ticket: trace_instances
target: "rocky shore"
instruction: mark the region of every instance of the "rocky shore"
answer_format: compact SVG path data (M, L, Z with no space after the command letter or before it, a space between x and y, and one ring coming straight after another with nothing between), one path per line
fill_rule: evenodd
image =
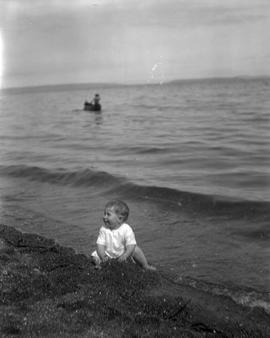
M201 290L174 281L174 278L163 271L153 272L145 271L131 263L120 264L116 262L106 263L101 270L95 270L87 257L76 253L73 249L60 246L53 240L34 234L23 233L7 225L0 225L0 337L7 337L199 337L270 337L270 316L261 309L242 306L225 296L215 296Z

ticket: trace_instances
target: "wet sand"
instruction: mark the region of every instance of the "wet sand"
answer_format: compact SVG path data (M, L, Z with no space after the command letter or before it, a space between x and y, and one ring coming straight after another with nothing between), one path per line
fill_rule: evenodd
M187 286L170 273L164 270L155 272L145 271L133 263L108 262L99 270L95 270L90 261L85 255L77 254L73 249L60 246L52 239L48 239L35 234L23 233L11 227L0 224L0 337L7 337L143 337L270 337L270 315L260 308L252 308L237 304L229 297L210 294L195 287Z

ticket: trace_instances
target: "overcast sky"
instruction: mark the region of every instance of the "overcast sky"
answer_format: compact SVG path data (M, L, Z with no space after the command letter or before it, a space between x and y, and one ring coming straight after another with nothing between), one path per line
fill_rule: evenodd
M174 79L246 75L270 75L270 0L56 0L0 0L0 86L4 87L61 83L105 82L136 83L162 82Z

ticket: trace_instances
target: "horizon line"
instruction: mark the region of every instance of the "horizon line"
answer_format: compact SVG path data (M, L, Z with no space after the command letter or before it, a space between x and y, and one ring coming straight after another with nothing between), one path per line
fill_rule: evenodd
M4 87L0 87L0 92L3 91L21 90L26 89L24 90L33 89L39 89L51 87L65 87L78 86L85 87L89 86L91 87L95 86L99 87L122 86L135 86L164 85L172 83L181 82L190 82L210 80L226 80L233 79L237 80L254 79L270 79L270 75L238 75L234 76L220 76L212 77L190 78L181 78L172 79L167 81L151 82L136 82L132 83L104 82L85 82L63 83L51 83L35 85L17 86Z

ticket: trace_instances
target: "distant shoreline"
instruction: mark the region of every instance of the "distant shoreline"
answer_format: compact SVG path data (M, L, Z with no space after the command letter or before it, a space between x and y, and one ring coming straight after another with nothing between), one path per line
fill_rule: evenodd
M104 83L100 82L94 83L67 83L47 84L32 86L28 86L8 87L0 88L0 92L7 93L23 93L31 91L38 92L51 90L58 91L63 91L72 89L75 90L91 89L96 90L101 88L120 87L145 86L157 86L175 84L200 82L204 82L229 81L256 81L261 80L270 81L270 75L260 76L248 76L242 75L244 76L222 77L191 78L175 79L165 81L161 83L157 82L153 83L118 83L114 82L110 83L108 82Z

